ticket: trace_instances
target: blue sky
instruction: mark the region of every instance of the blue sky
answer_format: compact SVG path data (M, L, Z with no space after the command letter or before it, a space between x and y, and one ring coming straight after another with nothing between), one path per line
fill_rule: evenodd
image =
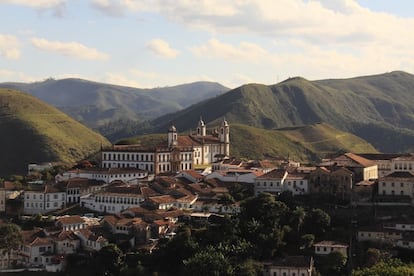
M273 84L292 76L301 76L311 80L330 78L345 78L401 70L414 73L414 1L365 0L361 1L345 0L181 0L0 0L0 82L13 81L40 81L50 77L58 79L72 77L143 88L168 86L202 80L219 82L232 88L251 82Z

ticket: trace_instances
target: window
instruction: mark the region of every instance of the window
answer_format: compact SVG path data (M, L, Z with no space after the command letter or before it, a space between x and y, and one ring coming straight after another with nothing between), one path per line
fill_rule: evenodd
M400 183L400 187L404 187L404 183Z

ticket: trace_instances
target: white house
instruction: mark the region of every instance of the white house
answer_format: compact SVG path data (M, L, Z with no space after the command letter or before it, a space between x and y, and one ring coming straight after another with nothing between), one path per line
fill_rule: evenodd
M315 251L314 251L316 255L328 255L333 252L339 252L343 254L343 256L348 257L348 245L346 244L334 241L329 241L325 240L314 244Z
M409 172L413 174L414 174L414 154L405 154L398 157L391 159L391 173L394 172Z
M80 240L75 234L73 231L62 231L52 236L53 242L54 242L55 252L57 254L72 254L77 252L80 248Z
M297 171L292 171L294 172L289 172L284 180L283 187L284 191L288 191L292 193L294 195L299 195L308 194L309 192L309 174L296 172Z
M90 230L86 228L84 229L80 229L74 232L76 236L80 239L81 243L81 247L85 250L90 251L98 251L100 250L105 246L109 244L108 240L104 237L100 235L98 235L94 233Z
M372 226L368 227L365 227L358 229L357 236L357 240L360 241L368 241L382 243L386 243L395 244L396 241L402 239L403 235L403 231L396 230L390 229L386 229L381 226Z
M405 249L414 250L414 236L412 235L404 235L403 238L400 239L396 241L396 247L402 248Z
M45 185L32 185L30 190L26 190L24 193L24 214L43 214L63 208L66 206L66 191L57 186L47 184Z
M80 229L86 228L86 224L84 219L81 217L77 215L73 215L69 216L70 215L64 215L66 216L58 217L56 221L56 225L62 229L64 231L74 231Z
M281 169L275 169L263 175L259 176L255 179L254 187L254 191L255 195L265 192L274 194L278 194L284 191L284 182L288 174L287 170Z
M117 186L108 187L104 190L100 191L95 194L93 194L81 197L80 201L80 205L94 211L100 212L113 213L111 214L119 213L123 210L133 207L139 207L145 199L145 197L140 186L138 185L123 185Z
M33 230L22 231L23 238L24 240L20 252L22 259L21 259L24 265L44 265L52 263L52 257L49 256L54 253L54 248L53 239L45 235L42 229L37 228Z
M313 259L311 256L287 256L276 260L272 262L264 263L264 268L263 275L266 276L312 276L313 266L314 268Z
M102 189L106 186L105 182L101 180L90 179L86 178L71 178L67 180L57 183L56 186L60 186L62 190L65 190L67 194L66 199L68 204L80 203L80 197L88 194L95 193Z
M80 169L76 169L65 172L61 175L58 175L56 179L58 181L67 181L74 178L84 178L93 180L102 181L105 183L110 183L116 180L127 182L134 181L138 179L145 179L149 177L148 171L133 167L128 167L124 168L98 168Z
M301 172L295 170L275 169L255 179L254 190L255 195L265 192L274 194L278 194L284 191L288 191L295 195L300 195L309 193L309 174Z
M414 197L414 175L410 172L406 171L402 172L403 171L397 171L399 172L394 172L390 174L380 178L378 181L378 195L404 196L409 196L412 200Z
M206 176L206 179L210 179L215 178L223 182L236 182L249 183L253 184L254 183L256 178L264 174L261 170L239 169L230 169L232 170L220 171L215 171L210 174Z

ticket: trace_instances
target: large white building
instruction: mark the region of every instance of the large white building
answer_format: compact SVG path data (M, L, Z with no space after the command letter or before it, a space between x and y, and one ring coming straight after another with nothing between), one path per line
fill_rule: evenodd
M378 195L388 195L395 196L393 195L409 196L412 200L414 197L414 175L407 171L396 171L386 176L382 177L378 180Z
M305 173L295 170L288 171L284 169L276 169L256 178L254 184L254 191L255 195L265 192L274 194L278 194L287 191L291 192L294 195L301 195L309 193L309 174Z
M145 200L145 196L143 190L140 186L136 185L130 186L126 185L117 186L109 187L104 190L100 191L96 193L81 197L80 202L81 206L97 212L114 213L119 213L124 210L133 207L139 207L144 200Z
M58 186L53 186L48 184L46 185L32 185L31 190L26 190L24 193L24 214L43 214L63 208L66 206L66 190L62 189Z
M135 145L115 145L110 148L102 149L101 154L103 168L136 168L148 171L156 174L166 172L176 172L186 170L192 170L194 166L210 164L227 156L229 156L230 140L229 126L226 120L222 121L219 130L209 135L207 133L206 126L202 119L200 119L195 133L191 133L185 136L178 135L177 130L175 126L171 126L169 130L166 143L149 148L145 148Z
M115 180L119 180L125 182L136 182L143 179L148 178L148 171L143 170L132 167L126 168L100 168L78 169L70 170L56 177L56 182L65 181L75 178L82 178L98 180L103 181L106 183L110 183Z

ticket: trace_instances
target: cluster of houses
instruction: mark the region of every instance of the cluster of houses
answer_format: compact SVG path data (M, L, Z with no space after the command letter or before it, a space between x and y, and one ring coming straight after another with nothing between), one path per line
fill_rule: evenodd
M282 159L274 159L259 161L243 161L229 158L229 125L224 119L220 128L208 136L204 122L200 119L196 132L186 136L179 136L174 125L169 129L167 144L144 149L136 146L114 146L101 151L102 162L101 168L73 169L57 176L53 182L32 182L28 188L17 196L12 184L6 181L0 188L0 212L6 211L6 199L20 197L23 201L22 213L27 215L48 214L78 205L101 217L95 219L77 216L59 216L51 227L23 231L24 243L20 250L0 258L0 268L6 268L12 263L19 263L28 266L41 265L51 271L61 270L65 255L82 250L99 250L111 240L130 246L147 245L152 239L174 236L178 220L185 217L197 221L208 221L212 215L234 214L240 211L239 203L222 200L235 182L256 195L264 192L277 195L288 191L294 196L313 194L327 194L348 200L355 205L383 204L412 205L414 201L414 154L362 154L346 153L324 160L316 166L301 166L298 162ZM414 224L396 224L392 226L384 226L358 231L358 240L368 240L393 241L395 246L414 249L414 239L410 231L414 231ZM265 265L265 275L311 275L314 260L310 257L296 256ZM325 255L337 250L347 255L348 245L330 241L315 243L315 255ZM32 163L28 171L37 171L36 166ZM294 263L301 263L300 268L290 265Z

